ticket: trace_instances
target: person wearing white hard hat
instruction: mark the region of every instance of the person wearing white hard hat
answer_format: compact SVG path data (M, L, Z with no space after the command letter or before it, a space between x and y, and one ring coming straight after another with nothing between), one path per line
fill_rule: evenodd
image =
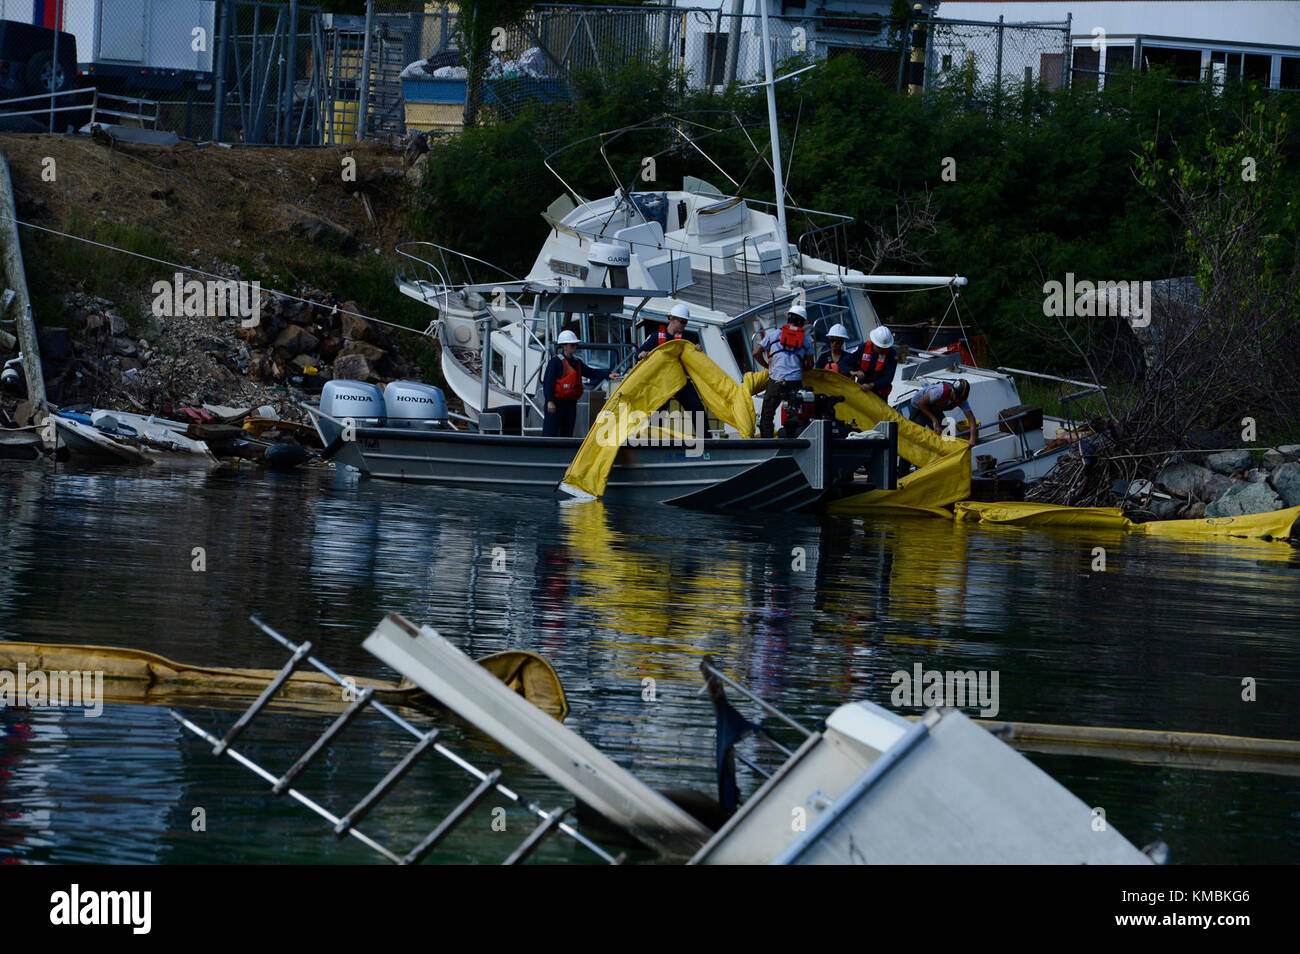
M764 438L773 438L775 412L778 406L802 387L802 373L805 368L811 368L813 363L812 349L804 328L808 313L803 305L795 304L790 308L785 325L779 329L773 328L763 333L753 352L755 358L769 367L769 379L762 403L759 426L760 435Z
M690 311L688 305L679 302L671 309L666 326L662 326L645 340L636 353L635 360L640 363L653 349L672 340L685 340L692 343L697 351L703 351L698 333L686 330L686 323L690 317ZM688 380L684 386L674 396L686 411L705 413L705 408L692 382Z
M845 349L849 333L845 325L837 323L831 327L827 334L829 348L817 359L816 368L829 370L848 376L852 375L858 368L858 357L856 352Z
M556 339L560 350L547 364L543 380L543 396L547 402L542 434L547 437L572 437L576 420L577 401L582 395L584 377L594 385L606 379L617 380L619 376L603 369L591 368L575 355L579 344L578 336L572 330L563 330Z
M898 363L898 354L892 333L887 327L881 325L871 331L868 342L861 353L859 367L854 377L861 385L863 391L875 394L883 400L887 399L892 390L892 386Z

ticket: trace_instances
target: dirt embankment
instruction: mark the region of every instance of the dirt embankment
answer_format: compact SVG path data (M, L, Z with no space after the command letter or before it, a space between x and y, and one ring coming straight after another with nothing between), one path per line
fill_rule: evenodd
M67 404L84 402L130 410L201 404L270 404L285 412L332 375L380 380L421 374L410 358L414 337L386 334L381 327L339 313L350 310L383 317L394 308L392 246L406 239L411 195L404 151L373 143L327 149L227 148L183 143L173 148L146 147L71 136L5 134L0 141L12 168L20 228L37 323L50 345L43 358L51 401ZM222 278L262 282L260 324L248 329L242 316L159 308L153 283L173 279L185 265L184 280ZM137 251L172 264L156 264L118 251L61 238L43 228ZM267 293L273 289L311 300L309 305Z

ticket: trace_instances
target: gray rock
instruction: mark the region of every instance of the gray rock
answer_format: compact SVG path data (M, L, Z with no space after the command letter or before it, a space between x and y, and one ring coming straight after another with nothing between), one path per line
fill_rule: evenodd
M326 243L345 247L351 244L353 237L351 232L343 226L290 205L283 205L274 210L273 215L286 224L300 236L314 243Z
M422 186L426 173L429 160L429 155L426 153L417 157L410 165L405 174L407 181L411 187L418 188Z
M131 339L124 337L112 337L109 342L109 349L112 354L122 356L133 357L137 355L138 349L136 345Z
M1272 475L1272 485L1284 501L1286 507L1300 506L1300 463L1290 462L1283 465L1275 470Z
M1205 513L1207 517L1226 517L1271 512L1283 508L1283 499L1266 483L1240 483L1221 498L1207 506Z
M1263 453L1262 460L1262 465L1266 468L1271 469L1280 465L1287 460L1286 456L1279 451L1281 450L1274 448L1270 448Z
M372 367L367 358L359 354L354 354L339 358L335 363L333 370L334 377L338 379L348 379L375 382L379 381L379 376Z
M275 348L282 348L289 357L314 352L319 345L319 340L305 329L297 325L289 325L278 335L274 342Z
M1186 504L1184 500L1173 498L1166 499L1162 498L1153 498L1145 508L1157 519L1163 520L1178 517Z
M1157 476L1157 482L1169 492L1188 496L1207 503L1221 497L1233 487L1232 479L1195 464L1180 462L1164 468Z
M1244 474L1244 478L1249 482L1254 483L1262 482L1268 480L1269 474L1267 470L1255 468L1248 471Z
M120 336L125 334L128 330L128 325L125 319L118 315L113 314L108 316L110 334L114 336Z
M1197 519L1203 517L1206 512L1206 504L1199 501L1194 501L1184 510L1180 517L1184 519Z
M1280 445L1275 449L1290 461L1300 461L1300 444L1291 444L1289 445Z
M1231 450L1208 455L1206 463L1209 468L1218 473L1228 475L1246 470L1252 466L1253 459L1251 453L1245 450Z

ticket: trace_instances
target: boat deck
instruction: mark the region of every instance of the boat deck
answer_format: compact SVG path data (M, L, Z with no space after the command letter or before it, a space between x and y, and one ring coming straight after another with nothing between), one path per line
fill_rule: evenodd
M691 268L694 284L677 290L676 297L689 303L722 311L731 316L782 297L776 280L770 281L768 276L747 274L739 271L726 274L715 274L705 269Z

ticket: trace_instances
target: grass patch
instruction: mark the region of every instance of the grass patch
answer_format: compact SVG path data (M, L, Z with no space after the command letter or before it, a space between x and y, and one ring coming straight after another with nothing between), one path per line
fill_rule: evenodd
M24 260L34 313L42 325L68 327L76 318L62 301L69 283L77 282L85 293L114 301L121 315L134 327L138 327L145 316L143 307L150 285L167 271L165 267L124 253L132 252L166 260L175 260L175 253L158 234L147 228L108 221L73 217L65 231L114 248L105 248L79 241L43 233L24 243Z

